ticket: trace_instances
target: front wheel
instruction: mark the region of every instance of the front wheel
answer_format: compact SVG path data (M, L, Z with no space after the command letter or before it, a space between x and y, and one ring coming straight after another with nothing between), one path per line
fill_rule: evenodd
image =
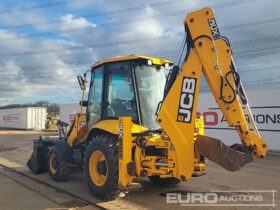
M100 199L105 200L109 200L115 198L119 194L118 185L118 160L117 139L114 135L105 134L100 136L94 137L88 146L86 151L85 158L85 172L84 170L86 184L93 195Z
M56 147L52 147L49 151L48 156L48 170L49 174L53 180L58 181L66 181L69 177L71 173L71 168L61 153L63 152L61 151L59 151Z

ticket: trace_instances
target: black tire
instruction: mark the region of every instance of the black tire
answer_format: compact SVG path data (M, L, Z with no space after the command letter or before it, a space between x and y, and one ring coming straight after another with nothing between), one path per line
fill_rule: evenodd
M55 147L50 148L48 155L47 161L48 165L48 171L51 178L56 181L66 181L69 177L71 173L72 170L68 163L58 149L54 146ZM55 161L52 161L56 163L55 167L55 172L51 170L51 163L50 159L53 155L55 157Z
M118 184L118 179L119 175L118 168L118 149L117 144L118 140L117 137L109 134L104 134L93 138L87 148L85 155L85 163L84 170L85 180L88 187L91 193L96 197L102 200L110 200L115 198L119 195ZM100 152L104 155L105 159L106 168L106 173L104 172L106 176L105 183L99 186L95 184L91 177L90 173L89 164L91 156L96 151Z
M161 178L157 175L153 176L150 176L149 178L153 184L159 187L165 188L170 187L174 187L180 183L180 180L176 178Z

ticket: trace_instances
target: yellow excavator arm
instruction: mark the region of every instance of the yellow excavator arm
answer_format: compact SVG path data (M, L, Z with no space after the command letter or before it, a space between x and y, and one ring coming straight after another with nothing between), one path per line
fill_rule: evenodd
M211 8L206 8L187 15L184 22L186 31L186 36L187 54L181 68L173 68L166 85L165 96L156 120L170 138L175 148L178 160L182 160L188 158L192 159L195 150L227 169L233 171L238 169L247 163L252 161L254 156L262 158L267 154L267 144L260 136L252 116L247 98L241 83L240 78L235 66L229 41L221 35ZM196 145L193 144L194 123L197 110L200 87L200 80L201 74L203 74L213 95L229 126L236 127L238 133L243 145L233 145L231 149L225 145L220 141L206 136L198 136ZM192 161L178 161L178 173L191 175L190 169L193 165ZM245 117L245 111L249 118L252 130L250 129Z

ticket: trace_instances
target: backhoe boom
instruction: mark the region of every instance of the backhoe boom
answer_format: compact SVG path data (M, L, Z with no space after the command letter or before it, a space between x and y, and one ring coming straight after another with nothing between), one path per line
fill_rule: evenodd
M248 102L233 61L231 48L227 39L221 36L212 11L209 7L201 10L188 14L184 22L186 30L187 37L186 41L188 46L186 58L173 83L166 85L171 88L165 91L169 93L167 93L160 109L157 121L172 141L177 152L177 159L185 159L193 155L193 142L192 138L194 130L194 122L197 110L200 85L200 80L201 74L203 74L213 95L229 126L236 128L242 142L244 146L234 146L233 149L227 147L219 141L214 139L209 137L199 136L196 149L203 155L226 168L229 170L236 170L247 163L252 161L252 156L263 158L267 152L267 145L260 136L254 123ZM188 163L181 161L178 167L178 174L185 174L184 169L192 166ZM245 105L253 130L250 130L241 104ZM217 156L217 153L224 153ZM189 171L187 177L191 175ZM237 155L228 155L235 153ZM168 83L172 83L169 79ZM234 165L231 168L230 164Z

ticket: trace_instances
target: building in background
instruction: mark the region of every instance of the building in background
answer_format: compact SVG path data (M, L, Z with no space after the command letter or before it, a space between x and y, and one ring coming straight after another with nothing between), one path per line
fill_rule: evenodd
M74 121L75 115L76 113L80 113L80 106L77 102L77 104L61 104L60 107L60 120L64 122L68 123L68 125L72 125L72 124ZM85 106L83 109L83 113L85 113Z
M247 96L250 104L252 113L261 136L267 143L270 150L280 150L280 142L279 138L280 130L280 105L279 88L274 90L250 91L246 91ZM240 139L237 133L233 127L229 127L227 123L214 98L211 93L201 93L199 99L199 112L204 116L205 126L205 135L217 138L221 140L228 145L231 145L235 143L240 143ZM248 115L247 118L248 121Z

